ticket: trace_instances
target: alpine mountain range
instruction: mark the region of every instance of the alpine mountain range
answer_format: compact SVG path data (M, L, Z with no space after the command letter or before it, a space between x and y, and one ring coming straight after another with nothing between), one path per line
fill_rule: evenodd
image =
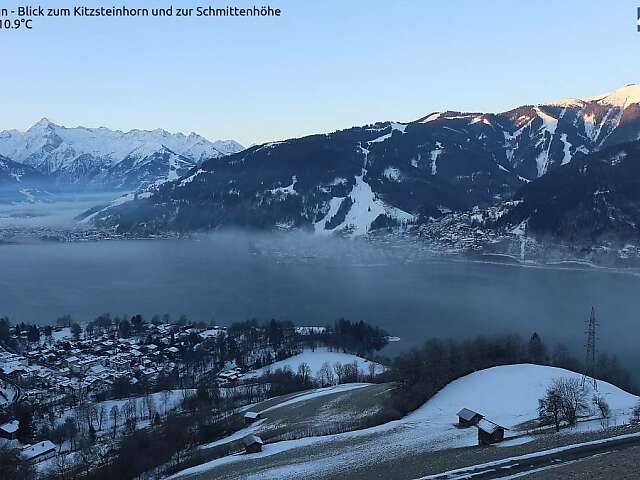
M122 133L101 129L64 129L44 120L25 133L0 132L0 180L31 178L35 181L52 178L67 185L82 184L138 191L136 195L90 211L84 219L94 225L131 233L206 231L223 227L247 227L263 229L304 229L326 234L363 235L381 229L402 229L427 225L460 212L498 211L484 227L514 231L518 229L566 240L637 240L640 230L640 85L630 84L606 94L585 98L571 98L540 105L526 105L501 113L435 112L408 123L381 122L361 127L243 148L235 142L209 142L198 136L171 135L163 131Z
M128 132L116 131L105 128L65 128L44 118L24 132L13 130L0 132L0 159L6 172L0 179L5 189L11 182L14 187L29 188L33 186L58 190L97 190L110 191L144 189L185 175L190 169L206 160L242 151L243 147L233 140L212 142L194 133L187 136L181 133L173 134L161 129L151 131L133 130Z

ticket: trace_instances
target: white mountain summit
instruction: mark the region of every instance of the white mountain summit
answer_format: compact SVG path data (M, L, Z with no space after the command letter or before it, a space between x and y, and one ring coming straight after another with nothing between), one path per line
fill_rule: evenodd
M30 166L42 173L53 177L61 184L88 184L96 187L115 188L137 188L179 177L198 163L211 158L218 158L244 150L240 144L232 140L212 142L194 132L187 136L181 133L173 134L161 129L151 131L133 130L126 132L104 128L66 128L44 118L24 132L13 130L0 132L0 154L16 162Z
M640 103L640 84L630 83L620 88L603 94L584 98L575 98L563 99L556 102L559 105L573 105L582 103L584 104L594 102L599 104L612 106L624 109L629 106Z

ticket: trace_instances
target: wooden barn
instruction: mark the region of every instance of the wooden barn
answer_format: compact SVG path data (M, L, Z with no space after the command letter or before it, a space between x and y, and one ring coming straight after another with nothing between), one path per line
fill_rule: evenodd
M258 436L254 435L249 435L242 440L244 448L246 454L255 453L261 452L262 450L263 443L262 439Z
M478 422L476 426L478 429L478 445L483 446L494 444L503 441L506 428L499 425L489 420L483 418Z
M471 410L464 408L457 413L458 418L458 427L463 428L467 428L476 425L480 420L484 418L483 415Z
M246 412L244 416L244 421L245 425L247 425L253 423L260 418L260 413L256 412L253 412L249 411L251 412Z

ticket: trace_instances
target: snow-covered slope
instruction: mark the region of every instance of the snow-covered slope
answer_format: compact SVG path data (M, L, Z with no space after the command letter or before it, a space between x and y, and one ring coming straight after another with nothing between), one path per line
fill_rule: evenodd
M368 374L371 362L361 357L355 355L331 351L324 347L314 350L306 350L302 353L246 374L244 378L254 378L263 375L268 371L273 371L287 367L296 372L299 365L305 362L310 367L312 376L316 377L325 362L328 362L332 369L337 362L344 365L353 363L355 362L363 373ZM382 373L385 369L382 365L375 363L376 374Z
M94 183L108 187L125 188L153 183L159 180L172 180L186 173L189 168L208 159L217 158L244 150L241 145L232 140L211 142L199 135L192 133L187 136L181 133L173 134L161 129L151 131L133 130L126 132L104 128L67 128L56 124L44 118L24 132L13 130L0 132L0 154L16 162L31 166L44 174L54 176L65 183Z
M31 202L46 198L47 194L41 189L46 183L46 177L30 166L20 164L0 155L0 203Z
M603 105L608 105L623 108L631 105L640 103L640 84L635 84L631 83L613 91L581 99L570 99L560 100L557 104L570 105L581 102L583 103L596 102Z
M407 421L423 421L434 422L444 426L450 425L461 408L468 408L482 414L487 418L509 428L537 417L538 399L542 398L548 386L557 378L573 378L581 380L581 375L564 369L527 364L496 367L474 373L452 382L424 405L407 417ZM626 416L639 399L635 396L605 382L598 382L598 391L606 400L614 413L620 416Z
M43 176L31 167L17 163L1 155L0 156L0 184L4 185L9 184L20 184L43 180Z
M173 478L203 474L203 478L214 478L218 469L233 464L240 468L256 467L252 479L288 479L303 478L312 474L337 475L337 472L360 468L380 462L395 462L410 461L414 455L426 452L477 444L477 428L458 429L455 425L460 408L469 408L508 428L536 418L538 402L554 379L564 377L581 379L581 375L564 369L526 364L491 368L468 375L453 382L417 410L403 419L374 427L340 434L286 441L265 445L263 451L257 454L227 456L180 472ZM625 423L638 398L608 383L598 381L598 390L612 408L612 425ZM603 427L598 419L579 423L576 427L561 432L599 430ZM519 443L530 441L530 436L511 441ZM263 463L254 460L267 457L270 461ZM507 432L507 436L518 435L512 430ZM288 454L276 457L282 451Z
M612 241L636 244L640 234L640 140L610 147L575 160L562 168L551 172L521 189L515 197L514 208L510 209L499 221L499 225L511 230L525 225L528 234L538 235L543 238L556 238L574 245L591 245L606 241Z
M161 188L153 197L112 208L101 217L101 225L116 226L123 231L204 231L226 226L271 229L312 229L317 233L364 235L379 229L404 230L416 224L425 224L450 212L461 212L508 202L524 185L605 148L637 140L640 136L640 85L628 85L609 93L590 98L562 100L538 105L524 105L502 113L468 113L452 111L433 113L411 123L382 122L321 135L315 135L257 146L215 162L204 162L197 176L192 173Z
M471 138L487 142L496 132L505 138L501 142L507 157L499 163L505 168L515 172L528 180L533 180L560 166L568 163L578 154L588 154L605 147L640 139L640 84L629 84L605 94L584 98L568 98L544 104L522 106L503 113L489 114L450 112L436 112L420 119L413 123L447 126L462 132L474 133ZM496 152L497 158L502 156L501 152ZM477 135L478 125L482 131Z

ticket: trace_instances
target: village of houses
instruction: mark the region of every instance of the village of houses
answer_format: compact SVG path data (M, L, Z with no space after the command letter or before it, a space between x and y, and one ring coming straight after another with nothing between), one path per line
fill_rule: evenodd
M118 381L125 381L136 391L135 387L144 384L146 390L164 376L168 376L186 368L183 353L187 346L191 349L206 347L207 342L226 335L226 327L197 328L166 323L148 326L144 336L120 338L112 332L88 338L74 338L69 328L56 328L49 337L35 344L28 342L24 333L13 338L20 345L26 347L22 353L12 352L0 347L0 382L3 386L0 406L4 421L0 426L0 437L20 449L23 458L43 469L51 467L52 459L62 452L68 453L74 446L68 441L56 444L50 438L39 438L33 443L21 444L17 439L20 426L18 419L7 417L8 407L18 402L54 412L59 423L69 416L78 416L77 407L79 403L103 403L113 408L113 404L119 404L123 413L128 406L122 401L99 401L110 397ZM484 445L499 442L504 438L505 428L485 418L479 413L464 408L458 413L457 424L459 428L477 427L478 443ZM238 368L234 362L227 362L222 370L217 366L213 379L220 387L233 386L249 368ZM188 392L194 392L189 388L178 389L174 384L175 389L153 394L157 404L164 404L164 411L178 405ZM242 440L246 453L252 453L262 450L262 439L255 435L248 435ZM140 409L140 427L150 424L151 411L146 416L141 396L139 405L131 407ZM93 411L100 424L109 422L109 412L102 407L102 412ZM259 419L259 413L247 411L244 415L247 425ZM298 334L309 335L305 327L298 327ZM162 405L153 408L162 409Z
M27 332L13 329L9 340L0 346L0 450L7 446L42 474L68 472L89 448L108 459L120 440L132 433L146 430L151 433L177 413L188 418L190 400L196 399L201 388L216 389L217 403L206 404L213 420L236 417L234 428L213 431L210 437L192 445L193 452L211 449L212 468L226 456L244 453L250 458L264 449L278 451L271 443L292 434L303 446L307 435L332 439L332 432L361 431L352 435L366 442L368 420L385 421L375 416L397 385L383 374L391 369L381 364L350 353L328 341L335 332L323 327L297 327L275 324L271 326L247 322L226 327L160 322L145 323L137 332L122 336L116 325L81 332L70 327L56 327L34 341ZM520 431L518 425L537 418L538 401L559 374L578 380L581 375L545 365L508 365L481 370L452 382L424 404L400 420L376 427L377 434L428 448L440 449L474 445L513 444L532 440L531 431ZM612 415L606 421L627 423L638 397L600 381L599 392L610 403ZM271 372L288 364L292 377L312 379L285 393L276 393ZM579 428L585 431L602 428L602 419L588 412ZM495 402L493 385L510 383L518 386L499 402ZM303 406L325 395L332 411ZM314 434L308 427L310 421L319 427ZM346 375L346 365L352 366L353 376ZM351 403L348 399L359 393L359 399ZM322 381L323 371L332 378Z
M28 342L26 333L11 336L22 351L9 351L0 345L0 420L0 442L19 448L24 459L34 464L45 463L70 445L55 444L49 438L38 438L38 442L23 444L17 440L20 427L19 420L10 416L11 407L19 404L59 413L58 420L76 414L74 407L86 401L90 404L109 397L118 381L124 381L133 392L142 391L135 387L145 385L146 391L164 376L168 376L186 370L182 352L206 346L206 342L226 333L226 327L199 328L169 324L148 325L144 338L153 338L153 344L141 337L121 338L111 332L89 338L74 338L69 327L53 329L52 335L36 342ZM153 395L166 409L173 407L190 391L187 387ZM221 371L217 370L214 379L220 386L230 385L240 377L242 371L232 363ZM98 414L108 418L109 412L104 410ZM107 418L101 418L100 423L106 422Z

